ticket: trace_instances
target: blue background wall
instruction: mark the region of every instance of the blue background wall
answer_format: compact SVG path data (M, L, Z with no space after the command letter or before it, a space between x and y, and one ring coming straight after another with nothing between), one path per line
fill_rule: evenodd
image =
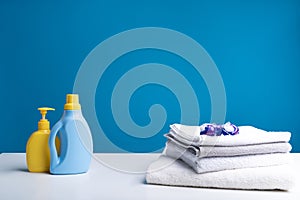
M91 50L102 41L113 35L132 28L152 26L173 29L190 36L203 46L214 60L223 78L227 97L227 112L226 119L239 125L246 124L269 130L287 130L292 132L293 152L300 152L300 90L300 2L295 0L279 1L237 1L233 0L223 1L185 1L181 2L152 0L153 1L86 1L82 2L66 1L52 1L46 2L30 1L12 1L0 1L0 82L1 96L0 101L1 109L0 152L24 152L27 139L36 128L40 115L35 108L45 105L55 107L56 111L47 115L52 124L60 118L65 100L65 94L72 92L75 76L82 62ZM188 65L175 56L167 53L153 50L146 50L141 52L138 51L116 61L116 65L134 66L135 63L154 62L166 63L170 65ZM162 133L168 130L168 123L173 123L179 120L180 114L176 106L178 102L166 89L155 85L143 87L145 93L157 92L162 95L156 100L167 106L171 113L164 128L155 142L163 146L164 140ZM143 95L142 91L137 91L134 95L131 111L132 117L140 124L147 124L147 117L142 115L143 105L152 103L148 96ZM107 119L101 109L101 91L108 87L110 78L119 72L112 67L101 80L104 84L98 88L96 98L100 104L95 106L103 122L113 131L115 124ZM199 82L199 86L191 80L198 90L198 97L202 97L201 106L201 122L209 121L210 117L210 106L209 95L203 83ZM111 150L100 142L95 145L95 151L109 152ZM131 150L137 152L142 151L137 143ZM185 71L187 76L193 77L193 71Z

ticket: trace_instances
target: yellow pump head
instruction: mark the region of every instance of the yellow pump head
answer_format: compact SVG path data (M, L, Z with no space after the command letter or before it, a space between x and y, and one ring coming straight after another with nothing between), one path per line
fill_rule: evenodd
M38 130L50 130L50 124L48 120L46 118L47 111L50 110L54 111L55 110L54 108L42 107L37 109L40 111L40 112L42 116L42 118L38 123Z

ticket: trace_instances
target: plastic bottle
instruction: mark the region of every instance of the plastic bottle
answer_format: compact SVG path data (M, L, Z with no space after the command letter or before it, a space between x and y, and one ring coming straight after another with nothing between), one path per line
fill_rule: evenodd
M91 133L88 125L86 121L82 115L81 108L78 95L74 94L68 94L66 99L66 103L64 107L64 113L62 117L54 126L51 131L49 139L50 155L50 173L55 174L75 174L84 173L88 171L91 159L93 148ZM60 155L58 155L55 146L55 138L59 132L60 134Z
M43 107L38 109L42 115L42 119L38 122L38 130L32 134L28 140L26 147L26 158L28 170L31 172L49 172L50 162L50 153L48 145L48 141L50 132L50 124L48 120L46 119L46 115L48 110L54 110L53 108ZM59 142L57 138L56 141L56 145L59 146Z

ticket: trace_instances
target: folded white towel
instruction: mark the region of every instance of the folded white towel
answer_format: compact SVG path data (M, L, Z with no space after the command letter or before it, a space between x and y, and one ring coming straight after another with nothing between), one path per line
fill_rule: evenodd
M172 134L165 134L165 137L169 139L166 145L167 147L170 145L176 145L188 150L198 157L218 157L229 156L250 155L260 154L275 153L286 153L290 152L292 148L290 144L286 142L269 143L263 144L250 145L232 146L191 146L187 144L182 143L174 138Z
M269 166L285 164L289 163L291 159L289 153L260 154L254 155L235 156L221 157L215 157L201 158L197 157L192 153L181 147L172 143L168 143L164 151L164 154L175 159L179 158L191 167L198 173L202 173L213 172L217 171L234 169L247 168L259 167L264 166Z
M268 167L248 168L215 172L202 174L197 174L184 163L182 161L173 159L162 155L160 158L149 166L147 175L146 176L146 182L150 184L155 184L177 186L202 187L222 188L233 189L244 189L267 190L272 190L276 189L281 190L290 190L294 184L293 174L289 165L284 165ZM170 163L174 162L163 169L157 170L157 166L162 166L162 163Z
M291 132L270 132L266 131L250 126L239 126L239 134L231 136L232 135L210 136L204 135L200 135L200 126L190 126L178 124L174 124L169 127L171 128L170 133L179 141L185 144L197 146L206 145L215 146L213 145L222 146L236 146L245 145L260 144L282 142L289 142L291 136Z

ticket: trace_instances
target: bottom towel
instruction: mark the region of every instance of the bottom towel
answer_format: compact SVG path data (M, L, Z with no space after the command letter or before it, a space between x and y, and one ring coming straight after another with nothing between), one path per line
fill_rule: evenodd
M146 182L149 184L154 184L176 186L203 187L217 188L236 189L261 190L290 190L294 184L294 181L292 171L289 165L284 165L265 167L249 168L230 170L200 174L195 173L191 168L182 161L161 155L159 159L150 165L146 177ZM166 163L172 163L163 168L157 169L157 166L161 166Z

